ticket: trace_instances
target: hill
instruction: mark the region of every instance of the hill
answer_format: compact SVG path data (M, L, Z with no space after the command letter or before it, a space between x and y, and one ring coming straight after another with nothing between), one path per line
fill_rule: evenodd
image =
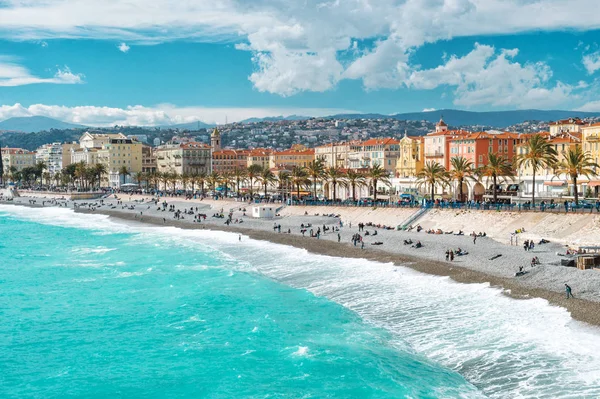
M195 131L200 129L204 129L211 128L215 126L214 124L208 124L201 121L195 121L197 122L192 122L179 124L169 125L163 125L158 127L161 129L175 129Z
M40 116L32 116L30 117L13 117L0 122L0 131L10 131L30 133L33 132L37 132L54 129L73 129L82 128L83 126L65 122L51 118Z
M269 122L283 121L306 120L311 119L312 117L296 115L290 115L288 116L280 116L260 118L249 118L241 121L238 123L242 123L249 124L247 123Z
M525 110L503 111L477 112L448 109L423 112L405 113L392 115L372 114L344 114L332 116L328 118L341 119L379 119L392 118L400 120L424 120L430 122L436 122L442 117L449 125L457 127L479 125L500 128L528 121L553 121L575 117L583 118L600 116L600 112L587 112L556 110Z

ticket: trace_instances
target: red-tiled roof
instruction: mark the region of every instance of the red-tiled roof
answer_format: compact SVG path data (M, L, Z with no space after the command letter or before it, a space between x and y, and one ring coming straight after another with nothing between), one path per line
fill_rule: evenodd
M363 142L362 145L364 146L385 145L399 144L399 141L393 138L374 138Z
M188 143L180 144L180 147L183 149L207 149L211 147L206 144L197 142L190 142Z
M1 151L4 154L34 154L33 152L20 148L10 148L6 147L8 148L2 148Z

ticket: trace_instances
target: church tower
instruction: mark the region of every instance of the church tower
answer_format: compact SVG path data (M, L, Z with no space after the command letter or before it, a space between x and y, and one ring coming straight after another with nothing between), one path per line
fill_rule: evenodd
M436 125L436 133L448 131L448 125L444 122L443 117L443 115L440 119L440 120Z
M221 136L219 131L217 127L215 127L215 128L211 135L211 148L213 152L216 151L220 151L221 149Z

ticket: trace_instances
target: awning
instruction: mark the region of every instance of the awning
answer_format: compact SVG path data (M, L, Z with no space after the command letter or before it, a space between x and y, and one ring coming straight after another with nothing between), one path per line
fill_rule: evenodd
M600 186L600 181L590 181L588 184L589 187L595 187Z
M546 181L542 184L544 184L544 186L550 186L557 187L566 186L567 184L566 182L562 181Z

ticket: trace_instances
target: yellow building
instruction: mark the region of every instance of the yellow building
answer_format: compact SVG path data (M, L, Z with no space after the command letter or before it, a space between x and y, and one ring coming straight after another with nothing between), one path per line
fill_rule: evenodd
M294 167L307 167L315 158L315 150L299 144L295 144L290 149L282 151L274 152L271 154L270 161L270 167L273 168L290 170Z
M335 167L343 169L348 169L348 155L350 151L350 143L347 142L343 143L333 143L315 147L315 159L322 159L326 168Z
M181 144L168 144L161 146L156 149L156 159L158 172L165 173L176 173L180 175L185 174L209 174L211 171L211 147L205 144L196 142L190 142Z
M25 167L31 167L35 166L36 162L36 157L35 153L24 149L18 148L10 148L6 147L1 149L1 155L3 164L4 172L8 174L13 167L18 171L22 171Z
M270 160L272 152L271 150L258 148L254 149L248 151L247 160L247 167L254 165L258 165L262 168L270 168Z
M122 184L135 182L135 174L142 172L142 143L128 138L109 138L103 145L101 149L97 150L98 163L105 165L108 173L108 182L111 187L118 187ZM129 174L125 175L119 174L125 167Z
M423 154L424 142L423 137L413 137L405 135L400 141L399 146L399 154L396 166L396 176L402 178L415 177L422 169L424 165Z
M584 152L588 152L594 162L600 164L600 123L593 124L587 125L581 128L582 136L583 148Z

